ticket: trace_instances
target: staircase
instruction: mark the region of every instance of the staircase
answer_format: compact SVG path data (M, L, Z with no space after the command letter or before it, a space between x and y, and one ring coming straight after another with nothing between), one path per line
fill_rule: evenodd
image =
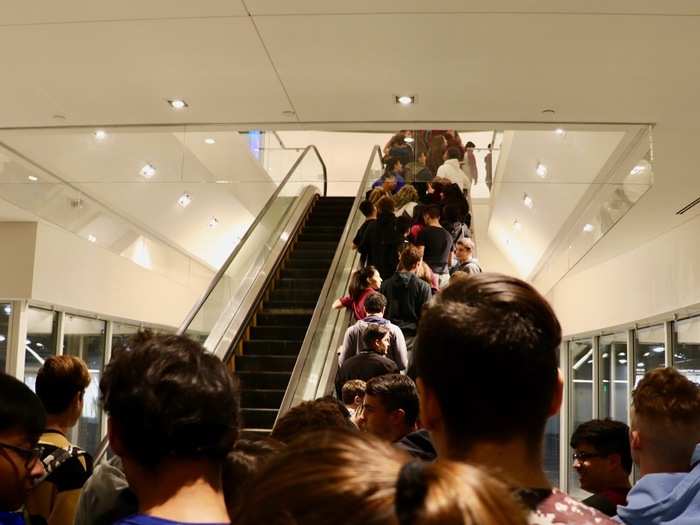
M352 206L353 197L321 197L315 204L281 272L279 280L273 286L251 330L249 339L243 342L243 354L234 356L236 373L240 380L243 427L246 431L269 432L273 427L314 310Z

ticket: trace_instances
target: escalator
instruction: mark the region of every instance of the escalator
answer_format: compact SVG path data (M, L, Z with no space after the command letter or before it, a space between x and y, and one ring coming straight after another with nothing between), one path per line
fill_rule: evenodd
M247 431L269 432L274 425L309 325L353 204L353 197L320 197L313 206L294 246L289 253L277 280L266 292L268 298L263 301L261 311L257 314L249 334L242 343L242 353L232 355L232 366L240 381L242 417L244 426Z

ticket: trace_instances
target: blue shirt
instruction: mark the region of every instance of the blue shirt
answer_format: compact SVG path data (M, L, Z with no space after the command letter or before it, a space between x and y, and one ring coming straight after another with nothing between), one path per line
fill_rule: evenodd
M230 525L230 523L196 523L197 524L169 520L145 515L134 515L115 522L115 525Z
M24 515L20 512L10 512L0 511L0 525L25 525Z

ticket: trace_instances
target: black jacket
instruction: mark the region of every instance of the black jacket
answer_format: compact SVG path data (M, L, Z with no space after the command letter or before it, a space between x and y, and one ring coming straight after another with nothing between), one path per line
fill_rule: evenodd
M398 250L404 239L402 234L397 226L396 218L393 213L388 214L380 214L376 220L370 221L366 228L358 250L362 255L367 257L367 265L372 265L376 267L383 279L389 278L396 270L399 257Z
M423 305L431 299L431 290L429 285L409 272L398 272L390 278L382 282L380 291L387 299L387 307L384 317L400 327L406 337L415 335L418 321Z
M386 374L398 373L399 369L395 362L387 357L371 350L367 351L363 351L345 361L338 371L336 377L336 393L338 398L342 399L342 388L345 382L355 379L359 379L365 381Z

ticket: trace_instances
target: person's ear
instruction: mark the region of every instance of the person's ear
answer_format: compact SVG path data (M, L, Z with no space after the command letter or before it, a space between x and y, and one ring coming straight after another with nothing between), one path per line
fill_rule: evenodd
M642 449L642 438L638 430L630 430L630 447L632 451L636 451Z
M557 414L561 407L563 399L563 395L564 383L561 371L560 369L557 369L557 378L555 386L554 394L549 408L548 415L550 417Z
M606 458L607 461L612 470L613 470L619 467L622 468L622 459L620 454L618 453L610 453Z
M398 426L404 424L406 420L406 415L404 409L398 409L393 411L389 414L389 418L390 422L393 426Z
M108 417L107 422L107 435L110 447L115 454L119 456L123 456L125 451L118 429L118 425L113 421L111 417Z
M354 397L353 404L354 406L358 406L358 407L362 404L362 400L361 396L357 395Z
M442 412L438 402L437 397L432 389L423 382L422 378L418 377L416 380L416 384L419 397L420 417L421 424L428 430L433 430L440 427L442 420Z

